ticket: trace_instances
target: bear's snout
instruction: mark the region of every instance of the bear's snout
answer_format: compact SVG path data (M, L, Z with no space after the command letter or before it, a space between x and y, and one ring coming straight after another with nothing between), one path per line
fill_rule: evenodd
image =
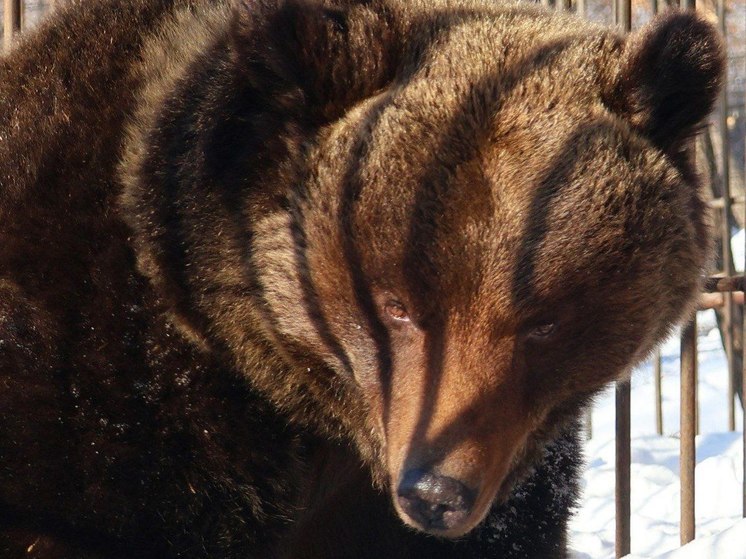
M456 479L420 469L411 469L405 473L400 482L397 491L398 502L402 510L409 518L413 524L425 531L457 531L467 520L470 515L475 499L475 491L471 489Z

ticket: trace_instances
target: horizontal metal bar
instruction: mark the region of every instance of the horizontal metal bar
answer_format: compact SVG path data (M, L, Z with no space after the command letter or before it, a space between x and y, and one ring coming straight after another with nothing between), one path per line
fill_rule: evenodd
M708 200L707 203L711 208L716 209L720 209L724 208L725 204L725 198L713 198L715 199ZM741 204L746 202L746 197L741 195L739 196L731 196L731 204Z
M744 276L741 275L737 276L724 277L712 276L707 278L703 287L703 291L707 293L725 292L744 291L743 287L744 285Z
M700 295L697 306L698 310L703 310L721 308L725 306L725 293L717 292L715 293L704 293ZM742 305L744 302L744 292L735 292L732 297L733 304Z

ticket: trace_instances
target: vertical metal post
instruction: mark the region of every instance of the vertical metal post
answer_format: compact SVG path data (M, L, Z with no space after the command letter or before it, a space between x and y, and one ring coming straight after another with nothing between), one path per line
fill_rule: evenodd
M721 236L723 267L724 274L729 277L733 275L733 271L730 223L732 214L732 201L730 185L730 170L729 151L730 153L727 122L727 112L728 100L727 86L722 88L720 96L719 125L720 131L721 165L723 207L720 232ZM735 411L734 407L735 395L735 369L733 337L734 333L733 322L733 298L731 292L726 292L724 296L723 319L724 343L728 367L728 431L735 431ZM718 17L724 40L726 36L726 23L725 4L724 0L718 0L717 7ZM727 85L727 76L723 81Z
M625 32L629 32L631 29L631 0L622 0L618 2L618 17L617 24L622 27Z
M695 479L694 475L696 459L695 441L696 419L695 415L696 401L696 383L697 339L696 314L684 329L681 339L680 370L681 381L680 394L680 479L681 503L680 541L683 545L693 540L695 535ZM681 0L680 6L684 9L695 9L695 0Z
M620 558L630 553L631 545L631 488L630 473L631 451L631 381L617 382L616 389L616 462L615 466L616 478L615 496L616 506L616 534L615 545L616 557ZM614 11L615 23L621 26L625 32L629 32L631 28L631 0L614 0Z
M630 554L631 540L631 505L630 501L631 487L630 477L631 445L630 427L631 423L631 381L621 381L616 383L616 462L615 466L616 478L615 496L616 510L616 535L615 546L617 559Z
M681 501L680 541L683 546L694 539L695 531L695 508L694 477L696 457L695 442L695 374L697 357L696 338L696 315L683 331L681 338L681 364L680 368L681 380L680 394L681 398L680 415L680 479Z
M5 52L9 51L13 43L14 35L21 30L21 0L4 0L4 35L3 40Z
M587 0L576 0L576 13L581 17L586 17L587 13Z
M656 428L657 435L662 435L663 433L662 393L662 372L661 355L660 350L657 350L654 357L655 396Z

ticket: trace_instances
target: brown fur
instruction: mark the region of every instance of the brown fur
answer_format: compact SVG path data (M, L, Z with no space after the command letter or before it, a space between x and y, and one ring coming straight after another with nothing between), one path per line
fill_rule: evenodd
M690 140L715 100L723 69L722 45L711 27L692 14L667 14L628 39L568 16L491 2L315 1L92 1L70 5L0 62L0 155L0 340L0 425L2 543L10 556L41 537L38 558L107 554L204 557L561 556L578 463L574 420L593 394L637 363L692 307L709 247ZM455 538L486 521L455 544L406 531L398 518L422 530L397 503L396 489L405 470L427 468L472 487L478 498L465 524L435 534Z

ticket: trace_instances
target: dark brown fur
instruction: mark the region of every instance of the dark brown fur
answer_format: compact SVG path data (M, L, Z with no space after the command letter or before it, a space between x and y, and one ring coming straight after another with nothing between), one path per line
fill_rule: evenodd
M629 40L577 20L489 2L247 2L92 0L68 6L0 62L0 450L0 549L4 557L560 557L580 459L574 420L594 393L641 359L692 306L707 255L707 230L692 160L691 137L716 98L723 67L722 48L711 26L692 15L668 14ZM404 527L415 523L398 507L395 490L403 471L422 466L460 480L478 492L474 511L462 528L437 534L457 537L487 519L459 541L430 538ZM535 336L535 328L550 323L556 328L549 336Z

